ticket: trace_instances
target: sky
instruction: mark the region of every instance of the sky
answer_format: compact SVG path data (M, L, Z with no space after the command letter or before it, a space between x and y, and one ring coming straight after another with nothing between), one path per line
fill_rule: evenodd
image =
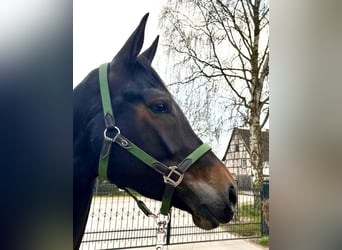
M145 33L145 41L143 49L148 47L153 41L158 34L158 18L164 0L127 0L123 1L117 0L74 0L73 5L73 87L79 84L91 70L97 67L101 64L110 61L120 49L139 23L142 17L148 12L150 13L147 23Z

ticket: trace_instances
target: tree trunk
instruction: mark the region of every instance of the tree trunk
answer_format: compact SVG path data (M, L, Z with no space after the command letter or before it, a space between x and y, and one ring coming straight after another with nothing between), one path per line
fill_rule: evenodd
M253 116L251 113L251 117L250 122L251 122L250 131L251 135L250 140L251 160L251 164L254 171L254 177L253 190L255 198L255 203L258 207L261 205L260 201L260 192L262 188L263 182L263 170L261 152L261 130L260 125L259 116L255 114Z
M261 104L261 99L263 84L259 76L261 70L258 63L259 53L260 24L259 13L260 1L256 1L253 10L253 15L252 19L254 24L254 31L251 60L252 78L251 98L250 107L250 131L251 135L250 140L251 160L251 164L254 171L254 182L253 189L255 198L255 204L261 208L261 200L260 193L262 189L263 181L263 177L262 154L261 149L262 145L261 138L261 132L260 117L262 105Z

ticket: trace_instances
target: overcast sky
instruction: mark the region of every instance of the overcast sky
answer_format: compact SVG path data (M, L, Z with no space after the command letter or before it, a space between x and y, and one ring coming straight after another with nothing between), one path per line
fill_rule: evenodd
M73 0L73 82L73 86L78 85L91 70L97 67L101 64L110 61L122 46L137 26L145 13L150 12L145 32L145 41L143 49L148 47L159 33L158 30L158 20L161 7L164 1L162 0L127 0L123 1L117 0Z

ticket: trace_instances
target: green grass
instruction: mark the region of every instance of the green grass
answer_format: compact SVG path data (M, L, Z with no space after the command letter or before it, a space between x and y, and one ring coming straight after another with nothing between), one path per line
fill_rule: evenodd
M256 209L255 209L254 205L248 204L241 204L243 205L239 205L237 212L234 218L230 224L226 225L223 226L226 231L230 232L235 233L242 236L260 236L261 232L261 212Z
M259 244L266 247L269 246L269 236L263 236L265 237L261 237L259 240Z
M248 223L250 224L229 224L225 226L224 226L226 230L230 232L235 233L242 236L260 236L261 228L260 224L252 224Z
M254 205L250 204L242 204L244 205L239 205L238 208L236 216L238 219L247 218L251 221L254 222L260 222L261 220L261 214L259 210L257 209L255 209Z

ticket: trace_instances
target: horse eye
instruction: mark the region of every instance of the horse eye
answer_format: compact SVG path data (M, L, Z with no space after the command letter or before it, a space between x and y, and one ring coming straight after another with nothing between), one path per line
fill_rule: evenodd
M158 114L161 113L168 113L169 111L169 107L167 103L161 102L157 102L159 103L155 103L150 106L151 111Z

